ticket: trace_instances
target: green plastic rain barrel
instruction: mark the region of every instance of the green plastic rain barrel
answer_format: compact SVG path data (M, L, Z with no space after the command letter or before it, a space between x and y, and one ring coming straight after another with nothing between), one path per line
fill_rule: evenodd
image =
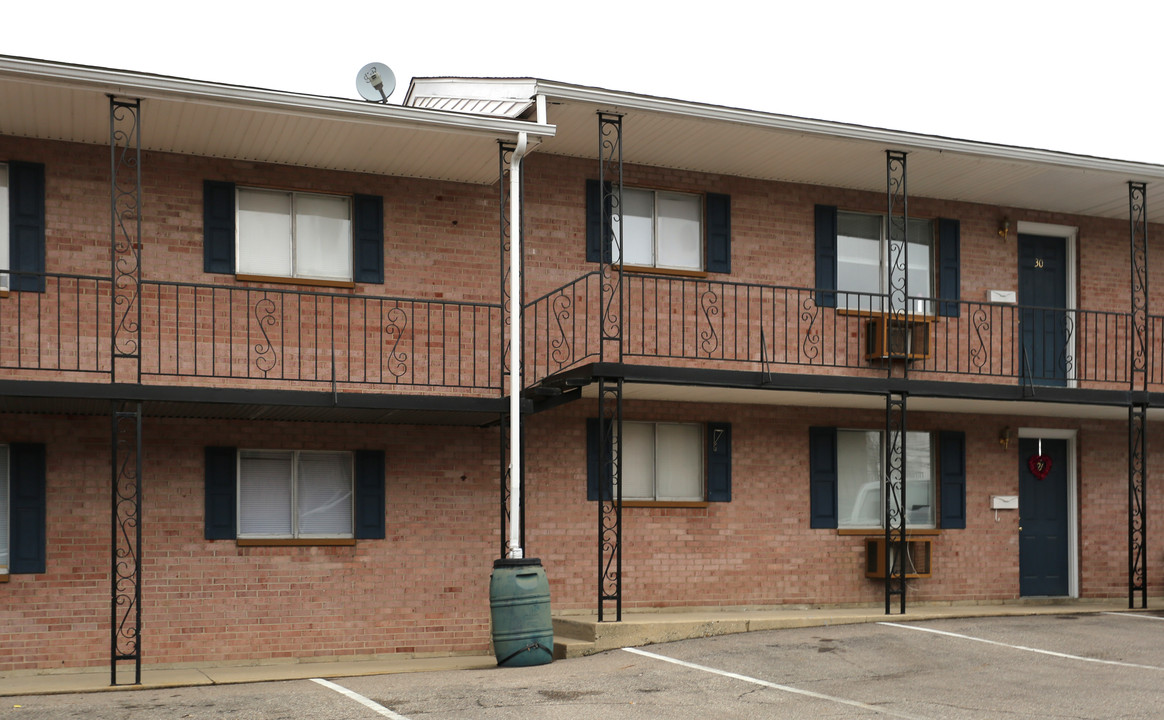
M553 657L553 634L548 581L539 558L495 560L490 585L490 598L494 652L499 666L514 667L534 666L550 663Z

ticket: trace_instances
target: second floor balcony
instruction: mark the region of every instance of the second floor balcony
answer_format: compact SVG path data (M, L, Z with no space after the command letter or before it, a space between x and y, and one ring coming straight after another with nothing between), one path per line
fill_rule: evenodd
M1026 387L1164 391L1164 317L1146 314L1138 324L1131 313L1074 308L1035 307L1006 302L950 301L916 298L895 309L887 296L635 273L602 275L596 270L525 304L523 388L595 362L706 370L737 370L805 376L806 388L814 375L882 379L891 366L906 366L910 378ZM36 276L43 291L12 291L0 301L0 367L6 379L433 395L495 398L507 391L505 378L507 310L500 304L142 280L138 288L116 288L109 277L48 274Z

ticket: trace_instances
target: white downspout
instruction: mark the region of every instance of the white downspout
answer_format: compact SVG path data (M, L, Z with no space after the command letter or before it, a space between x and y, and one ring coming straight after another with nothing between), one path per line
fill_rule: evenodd
M509 424L510 437L509 446L510 467L509 476L509 558L520 559L524 557L521 542L522 532L520 511L521 503L521 442L522 330L521 261L523 249L521 243L521 205L520 183L522 160L527 148L527 133L519 131L517 144L511 156L510 171L510 323Z

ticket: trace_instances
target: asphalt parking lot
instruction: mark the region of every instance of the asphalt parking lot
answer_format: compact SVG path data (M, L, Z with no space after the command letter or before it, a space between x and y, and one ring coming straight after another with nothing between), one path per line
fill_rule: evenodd
M0 718L85 718L91 720L174 718L258 720L315 719L527 718L707 720L721 718L1164 718L1164 612L991 618L862 624L749 633L620 650L533 668L397 674L345 679L4 698Z

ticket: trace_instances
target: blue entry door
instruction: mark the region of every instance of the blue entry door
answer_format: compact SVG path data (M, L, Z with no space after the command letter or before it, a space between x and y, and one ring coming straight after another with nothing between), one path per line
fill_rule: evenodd
M1020 307L1020 329L1021 341L1019 350L1020 376L1031 384L1066 386L1068 376L1068 367L1073 363L1071 341L1073 320L1067 310L1067 243L1065 238L1023 234L1018 235L1019 262L1018 283L1018 303Z
M1019 502L1020 596L1066 596L1068 592L1068 441L1042 439L1042 455L1050 458L1050 471L1042 480L1030 469L1030 459L1039 455L1039 440L1024 438L1019 441Z

